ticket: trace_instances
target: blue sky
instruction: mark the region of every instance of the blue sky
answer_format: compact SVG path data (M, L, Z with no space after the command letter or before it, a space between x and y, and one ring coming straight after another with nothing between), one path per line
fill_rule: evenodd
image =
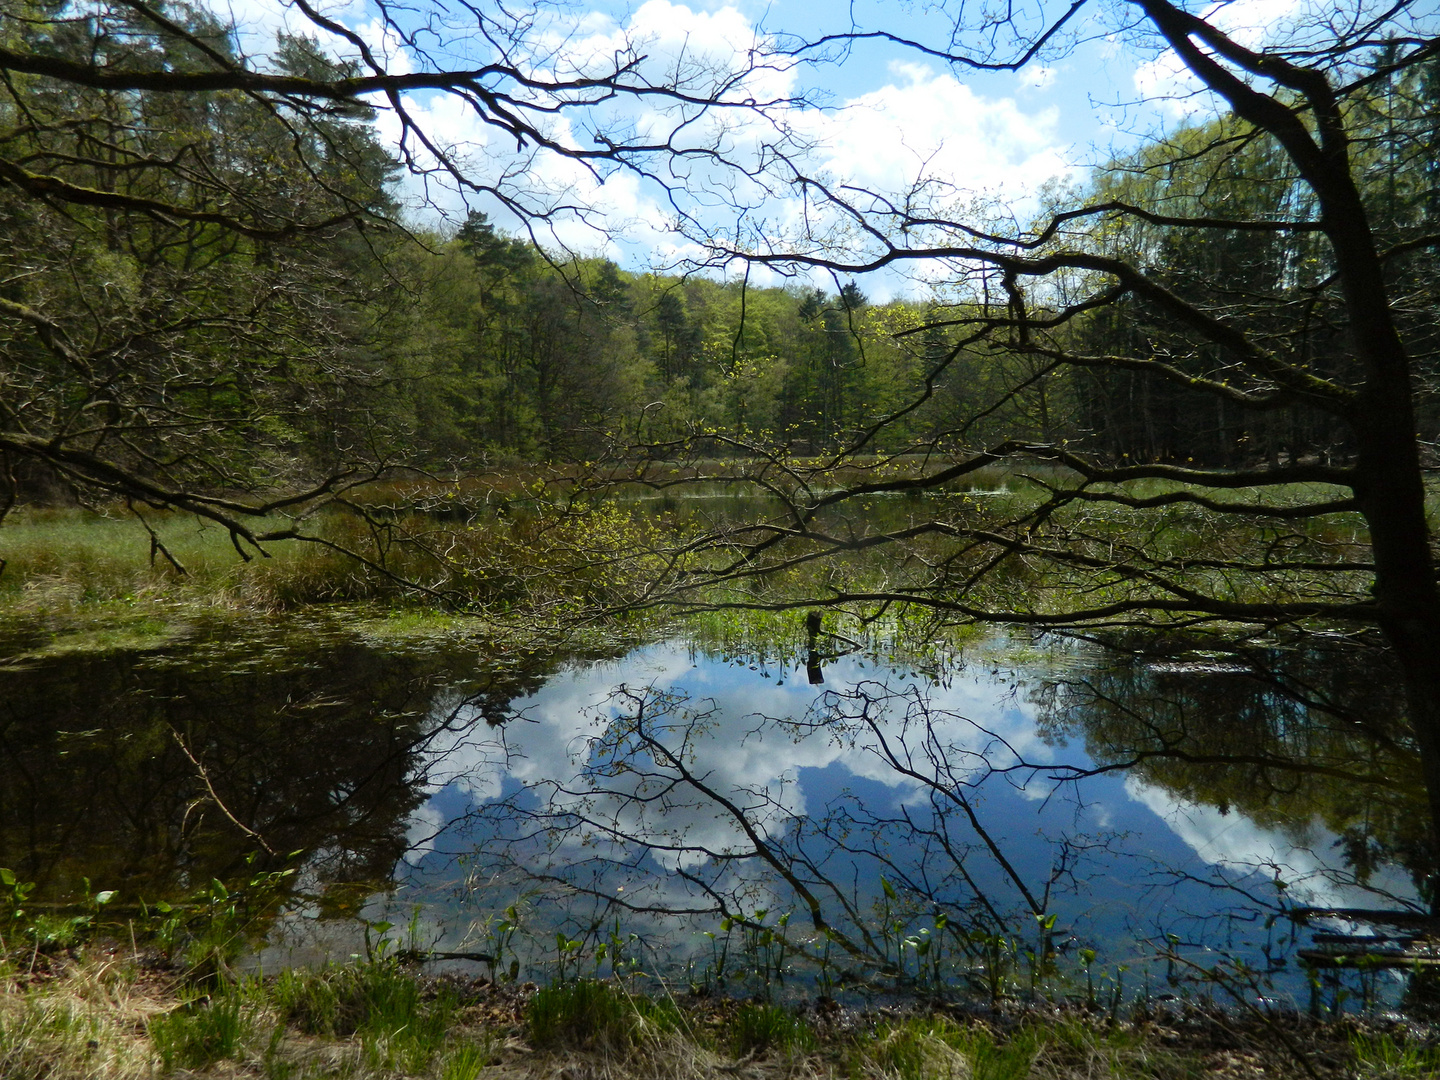
M783 123L810 145L804 171L876 193L904 192L922 178L933 182L927 197L953 215L1012 215L1022 223L1034 213L1036 191L1048 181L1082 182L1090 164L1206 106L1190 93L1179 64L1117 28L1127 6L1094 4L1073 23L1075 40L1017 72L972 72L891 43L864 42L841 61L756 72L743 85L759 99L799 95L822 102L825 108L775 109L768 118L730 112L708 118L693 129L695 139L722 137L740 162ZM744 203L765 237L799 229L805 210L792 191L769 189L714 168L690 166L670 184L694 217L687 237L673 232L674 208L662 185L622 170L598 176L564 156L521 154L456 98L422 93L406 101L416 120L471 174L519 192L537 208L563 204L586 209L559 215L540 233L546 243L583 254L605 255L633 270L673 268L702 253L696 235L735 227L734 200ZM676 63L697 60L718 70L740 63L749 48L782 32L810 39L856 26L943 45L950 23L936 4L875 0L821 4L808 0L646 0L642 3L578 3L544 8L517 57L541 70L598 63L632 45L657 78ZM463 63L486 55L459 4L450 10L431 57L416 56L387 33L371 0L342 0L323 9L389 55L393 71ZM461 220L468 205L488 211L502 226L519 224L483 196L467 199L441 176L410 177L403 189L420 223ZM657 133L672 129L676 117L651 102L632 101L555 121L555 136L576 146L593 145L591 129L619 122ZM275 28L311 29L284 0L230 0L250 51L261 52ZM1218 7L1220 22L1252 38L1308 0L1238 0ZM908 288L894 277L868 286L876 299ZM388 138L399 136L394 114L382 113L379 125ZM422 11L446 13L447 0L431 0L432 7L408 9L411 21ZM734 182L735 200L721 195Z

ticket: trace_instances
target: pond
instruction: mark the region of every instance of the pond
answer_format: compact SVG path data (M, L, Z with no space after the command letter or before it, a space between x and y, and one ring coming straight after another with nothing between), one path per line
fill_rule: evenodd
M1339 637L1201 651L1194 641L1033 639L999 631L908 655L854 649L823 633L814 647L708 649L682 639L536 654L443 635L408 641L368 634L341 615L271 620L219 617L147 646L64 648L12 634L0 671L0 861L56 899L92 888L119 889L114 912L137 917L219 879L233 886L259 871L298 867L253 964L313 963L387 943L521 979L640 969L731 992L1011 994L1049 987L1116 1001L1138 993L1238 992L1306 1003L1313 994L1397 997L1405 977L1382 969L1345 982L1297 963L1300 953L1363 924L1355 909L1419 907L1410 864L1423 865L1423 819L1411 761L1374 652Z

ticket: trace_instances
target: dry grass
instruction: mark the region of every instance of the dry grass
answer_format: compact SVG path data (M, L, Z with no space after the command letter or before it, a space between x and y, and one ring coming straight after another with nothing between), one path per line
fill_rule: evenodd
M0 981L0 1075L7 1080L125 1080L153 1076L153 1055L147 1034L148 1024L170 1006L169 995L159 986L136 979L134 964L102 954L64 966L59 973L48 965L8 964Z

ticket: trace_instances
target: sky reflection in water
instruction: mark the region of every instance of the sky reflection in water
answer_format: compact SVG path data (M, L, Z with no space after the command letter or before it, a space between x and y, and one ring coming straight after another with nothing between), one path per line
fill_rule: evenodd
M1246 892L1274 903L1278 876L1291 903L1375 907L1374 896L1347 882L1332 835L1316 824L1286 833L1258 825L1239 812L1180 802L1170 792L1123 772L1067 779L1093 764L1080 744L1046 741L1037 729L1032 691L1046 679L1046 670L1018 671L981 659L939 682L853 655L826 665L824 686L809 686L803 669L729 660L674 642L639 649L619 660L571 665L510 706L510 720L492 727L466 702L440 697L432 718L437 727L420 780L429 796L409 821L412 851L396 870L399 891L370 905L369 915L403 921L412 904L422 904L426 939L439 949L475 948L488 919L517 890L514 866L572 879L594 895L572 896L572 920L549 921L539 911L564 891L548 884L529 908L537 930L576 933L612 914L600 906L607 894L644 906L694 907L698 897L681 872L726 891L748 892L745 904L804 913L802 903L755 859L721 872L705 854L746 852L751 846L736 821L708 801L673 793L660 813L654 753L637 754L634 769L595 775L606 750L636 747L622 731L637 699L646 698L661 745L676 750L708 789L746 807L756 836L799 859L806 883L828 878L866 914L883 899L880 876L925 883L941 907L973 905L976 889L1023 935L1035 929L1016 877L1039 898L1064 850L1067 871L1051 883L1046 909L1055 913L1059 948L1097 947L1108 965L1137 963L1172 932L1197 955L1219 949L1257 963L1290 929L1267 928L1246 902ZM966 789L980 824L1010 864L1008 873L955 809L939 831L963 856L965 879L956 877L954 857L935 849L935 804L944 805L949 781ZM629 914L626 924L682 953L719 915L702 916L686 932L652 914ZM894 755L932 776L937 754L952 771L936 789L896 770ZM818 824L844 811L852 853L836 852ZM574 829L548 845L526 837L537 820ZM876 727L835 723L837 709L852 716L867 699ZM1392 871L1373 882L1408 897L1412 891L1402 873ZM577 810L612 833L575 825ZM615 842L614 831L663 849ZM878 752L881 734L890 742L891 761ZM916 843L916 826L933 842ZM880 707L881 687L894 697Z

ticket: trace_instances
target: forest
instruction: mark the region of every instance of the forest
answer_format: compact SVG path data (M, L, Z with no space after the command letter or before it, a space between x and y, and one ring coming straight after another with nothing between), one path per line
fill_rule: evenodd
M1059 335L1047 352L969 334L975 319L1006 303L955 285L872 304L854 277L830 272L831 286L756 287L707 273L642 272L545 246L498 228L481 209L449 227L401 209L395 186L404 165L376 133L373 108L354 102L297 121L286 107L236 94L112 93L35 73L7 84L3 218L4 447L8 500L110 489L100 459L152 482L250 487L256 477L286 476L299 485L347 467L411 466L453 474L500 462L571 461L714 434L716 455L782 450L802 456L839 453L868 435L868 452L960 451L1009 439L1066 445L1108 461L1185 462L1225 467L1310 460L1347 462L1357 449L1343 422L1301 400L1258 412L1165 375L1101 361L1139 349L1170 358L1179 373L1211 379L1226 361L1184 343L1170 313L1138 294L1060 319L1070 280L1032 298L1031 320ZM1051 212L1069 205L1154 207L1147 217L1089 216L1070 225L1068 244L1131 261L1188 304L1223 311L1324 379L1345 366L1345 331L1323 301L1334 268L1315 230L1261 230L1241 220L1307 221L1316 210L1272 138L1232 118L1181 127L1098 168L1080 190L1050 190ZM1432 445L1440 420L1431 396L1437 347L1434 244L1420 242L1440 213L1440 67L1433 58L1390 73L1383 48L1365 59L1375 73L1346 104L1355 171L1385 263L1395 313L1415 366L1418 436ZM107 67L167 70L233 47L232 29L188 7L174 33L124 12L105 43ZM348 73L312 39L285 36L274 44L276 70L285 76L338 78ZM82 59L93 47L80 24L12 24L31 50ZM1221 209L1238 220L1200 235L1182 219ZM1056 350L1095 358L1087 364L1055 363Z

